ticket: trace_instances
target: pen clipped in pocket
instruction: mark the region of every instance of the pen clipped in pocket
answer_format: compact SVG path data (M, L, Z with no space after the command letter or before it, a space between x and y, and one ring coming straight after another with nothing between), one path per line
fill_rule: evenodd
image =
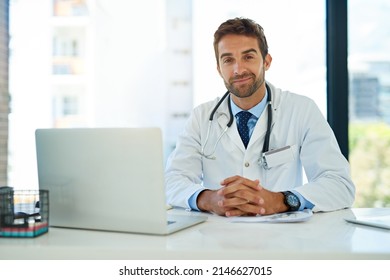
M286 146L281 148L269 151L263 154L264 159L268 168L270 168L278 166L282 164L284 164L294 160L293 146Z

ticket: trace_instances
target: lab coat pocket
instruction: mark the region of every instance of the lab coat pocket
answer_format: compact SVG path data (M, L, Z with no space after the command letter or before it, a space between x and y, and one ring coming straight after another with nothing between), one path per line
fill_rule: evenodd
M294 149L296 145L291 145L293 146L287 146L269 151L265 153L264 153L263 157L267 167L269 169L294 161L295 157L294 153Z

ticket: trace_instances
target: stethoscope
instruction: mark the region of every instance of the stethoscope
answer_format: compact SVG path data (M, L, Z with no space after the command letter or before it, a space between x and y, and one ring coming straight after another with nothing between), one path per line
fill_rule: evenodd
M230 102L230 93L231 92L227 91L212 110L209 118L208 127L206 138L201 150L201 154L204 158L215 160L216 158L214 154L219 143L221 139L226 132L231 126L233 122L233 115ZM217 139L216 143L215 143L211 153L207 154L205 153L205 149L208 143L211 126L215 113L222 103L227 97L227 99L230 118L225 128L221 134ZM267 100L267 111L268 115L267 124L267 129L263 146L261 158L262 159L264 158L264 154L269 150L269 146L271 130L272 118L271 92L270 88L266 83L266 88L268 93ZM260 159L259 163L263 163L265 169L266 167L266 162Z

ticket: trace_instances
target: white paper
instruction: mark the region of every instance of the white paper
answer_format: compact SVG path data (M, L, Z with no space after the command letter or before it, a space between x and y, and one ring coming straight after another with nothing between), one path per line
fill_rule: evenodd
M231 223L232 222L241 223L282 223L303 222L309 220L310 218L313 214L311 210L309 209L305 209L302 211L296 211L281 213L270 215L266 215L260 216L262 215L254 216L236 217L230 218Z

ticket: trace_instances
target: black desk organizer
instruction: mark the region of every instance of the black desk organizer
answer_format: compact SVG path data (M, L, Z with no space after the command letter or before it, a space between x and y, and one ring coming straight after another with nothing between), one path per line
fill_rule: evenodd
M49 224L49 192L46 190L14 190L12 187L4 186L0 188L0 237L35 237L48 232Z

